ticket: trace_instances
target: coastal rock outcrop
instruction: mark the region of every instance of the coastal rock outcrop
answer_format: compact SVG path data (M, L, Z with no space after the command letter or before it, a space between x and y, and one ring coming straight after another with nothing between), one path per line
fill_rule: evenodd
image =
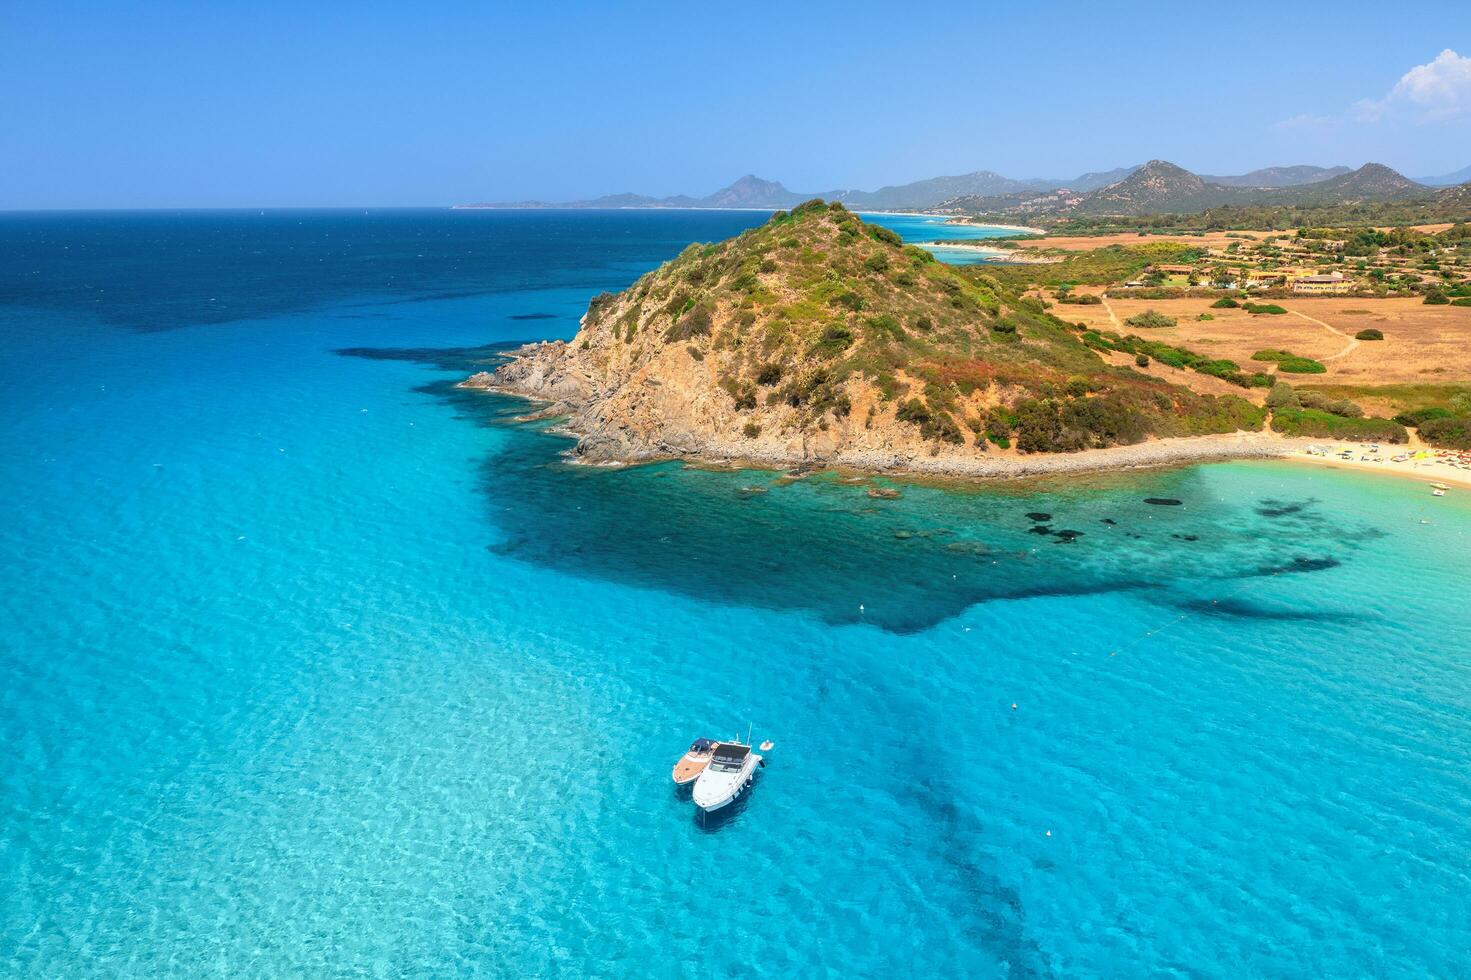
M1080 338L1080 331L1047 314L1039 302L1010 293L982 271L945 266L882 227L868 225L839 205L812 201L723 243L694 244L620 293L596 296L571 341L536 343L513 352L506 363L463 384L544 401L578 439L576 453L597 460L675 456L730 457L782 463L843 464L862 468L970 472L996 463L1015 470L1021 455L1139 444L1153 438L1260 428L1262 413L1243 398L1207 396L1105 361Z

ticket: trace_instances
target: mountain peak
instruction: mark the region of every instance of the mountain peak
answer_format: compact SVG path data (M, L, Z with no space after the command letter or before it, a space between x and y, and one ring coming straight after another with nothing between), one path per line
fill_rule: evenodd
M1185 195L1197 194L1205 189L1205 182L1198 176L1170 162L1161 160L1151 160L1125 178L1094 193L1099 199L1125 202L1135 206L1141 206Z
M1382 164L1370 162L1351 172L1324 182L1322 186L1331 188L1339 194L1371 196L1385 198L1411 195L1427 190L1421 185L1417 184L1391 168Z
M788 191L781 183L764 179L752 174L746 174L727 186L700 200L701 206L718 208L767 207L777 208L789 206L799 200L800 196Z

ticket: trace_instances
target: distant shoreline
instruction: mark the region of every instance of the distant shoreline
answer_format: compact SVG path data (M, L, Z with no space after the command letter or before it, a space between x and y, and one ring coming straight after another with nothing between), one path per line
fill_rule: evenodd
M938 241L913 243L920 247L930 249L945 249L974 252L995 257L1001 260L996 264L1029 265L1056 264L1062 260L1056 257L1018 254L1015 250L982 244L983 239L975 242Z
M1040 236L1044 236L1048 234L1047 230L1034 227L963 220L952 218L944 223L960 226L968 226L999 229Z
M449 210L525 211L644 211L755 212L774 213L788 208L762 207L717 207L640 205L593 207L566 206L453 204L448 206ZM1025 226L957 221L952 216L932 213L862 209L854 210L855 214L933 219L942 224L962 225L1039 235L1046 235L1045 230Z

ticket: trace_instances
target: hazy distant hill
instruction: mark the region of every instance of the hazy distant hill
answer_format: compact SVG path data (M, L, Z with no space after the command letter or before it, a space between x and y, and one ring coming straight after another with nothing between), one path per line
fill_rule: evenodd
M1064 188L1079 192L1086 192L1098 189L1120 181L1128 177L1138 170L1143 165L1136 165L1128 167L1118 168L1107 171L1086 173L1070 181L1058 181L1053 184L1053 188Z
M1224 186L1268 188L1290 187L1330 179L1350 172L1350 168L1343 166L1326 168L1307 165L1270 167L1235 176L1223 176L1201 175L1204 181Z
M1452 186L1462 184L1471 181L1471 165L1454 172L1434 177L1427 177L1413 178L1416 182L1430 186Z
M1294 204L1313 205L1408 199L1428 194L1429 189L1380 164L1368 164L1353 172L1344 167L1322 168L1310 166L1272 167L1237 176L1203 177L1160 159L1140 166L1086 174L1070 180L1040 178L1012 179L990 171L934 178L867 191L842 190L805 193L790 191L782 183L748 175L709 195L658 197L627 193L553 204L537 201L467 205L478 208L733 208L786 209L816 197L840 201L855 210L927 210L955 213L1044 216L1061 214L1134 216L1155 213L1193 213L1224 205Z
M787 208L816 197L842 201L851 208L867 210L912 210L929 208L946 199L966 195L986 196L1061 186L1061 182L1041 179L1014 180L989 171L979 171L965 175L938 177L901 185L889 185L874 191L844 189L804 193L791 192L782 184L748 174L727 187L700 198L683 195L659 198L629 193L610 195L592 199L555 203L532 201L463 205L474 208L669 208L692 207L727 208Z
M599 208L707 208L734 209L743 208L776 209L792 207L812 196L791 192L778 182L770 181L751 175L746 175L724 188L700 198L683 195L659 198L631 193L608 195L592 199L553 203L538 201L469 204L456 207L499 209L554 208L594 209Z
M752 175L746 175L724 188L699 200L698 206L716 208L778 208L792 206L806 199L804 195L797 194L786 189L781 183L762 179Z
M1356 170L1324 181L1303 185L1283 194L1281 203L1300 204L1333 204L1363 201L1386 201L1428 196L1428 188L1405 177L1389 167L1375 163L1368 163Z
M872 192L856 190L831 191L812 195L830 200L839 200L852 210L893 210L930 208L940 202L954 197L971 195L990 196L1061 187L1061 183L1043 179L1011 179L991 171L979 171L968 174L933 178L902 185L889 185Z

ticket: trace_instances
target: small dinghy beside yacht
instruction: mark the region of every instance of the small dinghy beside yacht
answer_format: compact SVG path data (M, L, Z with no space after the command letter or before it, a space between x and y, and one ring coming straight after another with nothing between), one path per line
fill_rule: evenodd
M696 738L689 749L677 762L673 768L672 779L676 786L683 787L694 783L710 762L712 750L717 743L705 738Z
M734 801L752 784L757 767L762 764L762 755L752 752L749 744L733 741L715 744L708 763L695 780L692 795L693 802L703 811L707 813L721 809Z

